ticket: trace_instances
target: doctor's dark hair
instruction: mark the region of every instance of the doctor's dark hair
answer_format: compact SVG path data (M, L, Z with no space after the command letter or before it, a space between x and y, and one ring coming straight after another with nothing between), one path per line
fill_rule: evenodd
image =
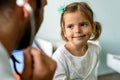
M0 0L0 19L3 19L4 16L4 19L8 19L13 16L10 15L13 14L16 7L15 8L16 4L16 0ZM43 0L36 0L36 10L40 9L41 7L41 1ZM36 12L35 10L34 12ZM36 16L36 15L35 14L35 16Z
M77 11L79 11L83 12L83 13L85 16L89 21L91 25L94 23L95 23L96 27L95 25L95 29L93 29L93 25L92 28L94 31L93 32L94 37L91 39L89 40L97 40L99 37L101 33L102 28L100 23L96 21L94 21L94 17L93 12L89 5L87 3L83 2L74 2L66 6L61 16L60 24L61 28L61 35L63 40L68 41L67 39L64 35L64 31L65 27L64 28L65 24L64 19L64 15L68 13L73 13Z
M9 6L10 7L11 6L15 6L16 4L16 0L0 0L0 8L6 7ZM39 8L41 7L41 0L36 0L36 7Z

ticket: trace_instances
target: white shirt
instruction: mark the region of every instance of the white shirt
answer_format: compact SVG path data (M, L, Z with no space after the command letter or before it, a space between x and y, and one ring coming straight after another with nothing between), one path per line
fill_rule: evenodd
M100 47L94 44L90 43L88 43L88 49L85 54L84 56L75 56L70 53L64 46L65 45L60 46L55 52L56 53L54 53L52 58L57 62L57 67L53 80L97 80L97 76L95 70L96 67L98 62L98 59L100 51Z
M6 50L1 43L0 41L0 80L15 80L14 76L13 75L9 61L9 56Z

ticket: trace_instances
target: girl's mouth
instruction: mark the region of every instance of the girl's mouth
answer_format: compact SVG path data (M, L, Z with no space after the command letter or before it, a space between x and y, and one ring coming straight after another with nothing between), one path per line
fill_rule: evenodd
M76 36L71 37L77 39L82 39L87 35L80 35Z

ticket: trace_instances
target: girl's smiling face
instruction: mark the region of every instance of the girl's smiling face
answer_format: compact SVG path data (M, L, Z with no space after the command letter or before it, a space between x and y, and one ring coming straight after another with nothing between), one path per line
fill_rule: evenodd
M63 19L64 17L64 28L63 26L64 30L64 36L67 38L68 42L72 43L77 45L86 44L90 37L92 33L92 28L93 24L92 26L91 23L89 21L81 11L75 11L77 12L69 13L65 13Z

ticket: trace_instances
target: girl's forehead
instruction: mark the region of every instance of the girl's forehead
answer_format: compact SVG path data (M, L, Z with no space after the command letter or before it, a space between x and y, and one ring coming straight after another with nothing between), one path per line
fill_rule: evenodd
M81 11L78 11L74 12L69 12L64 14L63 19L66 20L71 20L75 19L82 20L88 20L88 19L85 14Z

